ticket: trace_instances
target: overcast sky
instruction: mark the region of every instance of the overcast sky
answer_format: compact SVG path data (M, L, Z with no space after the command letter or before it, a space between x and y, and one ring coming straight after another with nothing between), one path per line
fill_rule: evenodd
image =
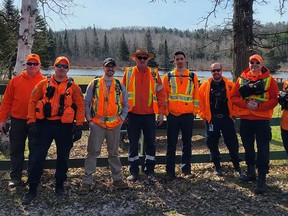
M141 27L153 26L171 28L175 28L183 30L187 29L192 30L202 28L204 27L205 22L201 22L202 18L207 16L208 12L212 10L214 0L186 0L186 2L178 2L178 0L166 0L167 4L160 0L155 3L149 3L149 0L76 0L74 1L80 5L71 9L70 13L74 13L74 16L70 16L65 19L65 24L59 17L59 16L50 12L46 14L54 20L52 21L47 19L52 29L55 31L67 29L78 29L88 27L92 27L108 29L116 27L143 26ZM263 23L271 22L288 21L288 15L287 11L282 17L276 11L279 6L277 0L268 0L269 4L267 5L262 5L254 4L254 19L256 19ZM229 6L227 10L219 8L216 15L218 17L211 16L209 23L209 27L213 28L217 24L223 23L225 17L226 21L231 20L233 13L233 7ZM15 0L15 4L21 5L21 0Z

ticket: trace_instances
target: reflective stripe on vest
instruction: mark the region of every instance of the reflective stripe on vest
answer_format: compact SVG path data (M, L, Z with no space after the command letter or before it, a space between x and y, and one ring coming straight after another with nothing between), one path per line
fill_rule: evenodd
M269 99L269 95L268 91L270 87L271 82L271 78L270 76L266 78L261 79L263 80L265 84L264 91L261 95L251 95L248 97L245 98L255 99L261 101L268 101ZM244 80L246 80L242 77L240 77L239 83L240 87L244 85Z

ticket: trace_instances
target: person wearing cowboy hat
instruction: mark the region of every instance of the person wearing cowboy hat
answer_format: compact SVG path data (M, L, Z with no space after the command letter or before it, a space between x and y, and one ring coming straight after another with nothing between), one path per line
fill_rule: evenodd
M135 181L139 179L139 168L140 162L138 154L138 143L142 129L145 142L144 152L145 156L145 161L143 169L148 178L149 181L155 181L156 179L154 175L155 159L156 150L155 141L156 124L155 123L155 114L159 114L157 117L157 125L161 125L163 122L163 117L166 108L165 99L165 92L157 68L148 67L148 61L152 59L154 55L150 53L144 48L140 48L130 55L130 58L136 62L136 66L132 67L126 67L123 78L123 84L126 88L128 93L129 110L128 115L128 123L129 153L128 159L130 164L130 176L126 179L130 181Z

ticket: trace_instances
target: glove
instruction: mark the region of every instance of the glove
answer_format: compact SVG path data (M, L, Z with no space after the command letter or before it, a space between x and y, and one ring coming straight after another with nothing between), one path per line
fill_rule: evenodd
M82 136L82 126L78 125L79 126L75 126L72 133L73 142L80 140Z
M31 122L33 123L29 123L28 126L28 132L29 136L33 136L31 137L36 136L37 136L38 131L37 130L36 122Z
M0 122L0 132L3 132L6 136L6 123L4 122Z

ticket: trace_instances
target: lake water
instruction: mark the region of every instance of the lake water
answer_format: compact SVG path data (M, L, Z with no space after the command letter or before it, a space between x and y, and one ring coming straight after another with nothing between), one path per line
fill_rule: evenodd
M68 75L72 77L75 76L102 76L103 74L103 70L99 69L70 69L68 73ZM192 71L196 73L199 78L207 78L211 77L211 72L209 71ZM288 72L278 72L278 73L271 75L276 78L281 78L288 79ZM226 78L232 79L232 77L231 72L227 71L223 71L223 76L228 77ZM54 73L54 70L48 70L46 71L44 70L42 71L44 75L50 75ZM115 74L116 77L122 77L123 75L123 71L117 70ZM163 71L159 71L160 76L161 75L163 75L166 73Z

